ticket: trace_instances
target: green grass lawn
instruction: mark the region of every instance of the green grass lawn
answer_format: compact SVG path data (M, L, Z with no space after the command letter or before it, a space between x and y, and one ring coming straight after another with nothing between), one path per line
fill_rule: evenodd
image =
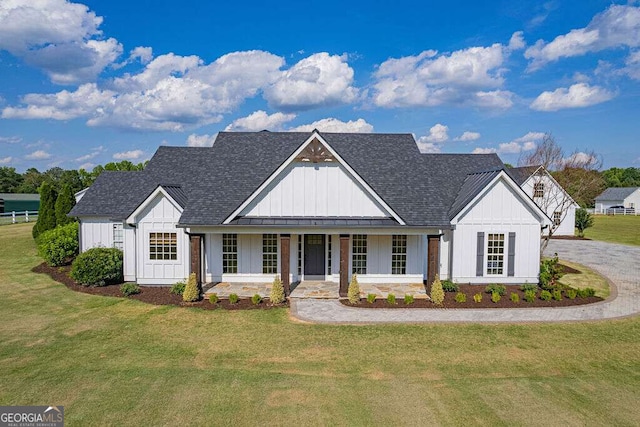
M563 324L339 326L303 324L290 320L286 309L229 312L154 306L128 300L75 293L30 269L39 263L27 224L0 228L0 405L65 405L66 425L503 425L640 425L638 394L640 384L640 320L636 318L614 321Z
M624 216L618 215L614 216L600 215L594 215L594 226L585 230L585 237L596 240L632 245L640 245L640 216Z

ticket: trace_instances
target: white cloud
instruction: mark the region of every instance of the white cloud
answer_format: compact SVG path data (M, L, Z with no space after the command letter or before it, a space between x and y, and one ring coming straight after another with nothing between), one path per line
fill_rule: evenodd
M599 159L592 155L582 152L575 152L567 158L563 159L563 163L570 165L575 165L598 164Z
M113 155L113 159L120 160L136 160L143 156L144 152L143 151L138 149L139 150L133 150L124 152L116 153Z
M211 147L213 144L218 134L211 135L205 134L200 135L194 134L190 134L187 139L187 146L192 147Z
M530 108L540 111L555 111L568 108L581 108L590 106L605 102L613 98L616 94L598 86L591 86L585 83L577 83L567 88L559 88L552 92L546 91L542 93L530 104Z
M583 55L589 52L596 52L601 50L623 46L630 47L640 47L640 8L629 5L612 5L603 12L596 15L586 27L572 30L568 33L558 36L549 43L539 40L532 46L525 51L524 57L531 60L528 70L532 71L540 68L546 64L564 58Z
M312 123L295 127L287 130L290 131L309 132L315 129L319 130L321 132L368 133L373 132L374 127L363 119L352 120L345 122L335 118L325 118Z
M441 151L441 145L439 144L427 142L423 139L421 139L425 137L422 137L416 141L418 148L421 153L440 153Z
M306 109L321 106L344 104L353 102L358 97L358 90L352 86L354 73L353 69L346 62L346 56L331 55L322 51L301 60L289 69L283 72L281 76L275 82L264 89L264 96L271 106L281 109L292 110Z
M631 52L625 61L625 66L619 71L623 74L625 74L629 77L636 80L640 80L640 50L636 50L638 51Z
M526 44L523 37L523 31L519 31L514 33L510 39L508 46L510 50L516 50L523 49L526 45Z
M50 158L51 156L50 154L43 150L37 150L25 156L26 159L31 160L45 160Z
M473 47L441 55L432 50L424 51L418 55L387 60L380 65L375 75L376 81L373 86L373 101L375 105L383 107L437 106L442 104L465 105L493 108L509 108L512 104L512 92L498 89L503 86L505 69L503 63L512 50L523 47L522 33L515 33L508 46L497 43L487 47Z
M130 51L129 61L133 61L138 60L143 64L148 64L152 60L153 56L153 51L151 47L139 46Z
M9 156L9 157L0 158L0 165L6 165L11 163L13 159L13 158Z
M448 134L448 126L439 123L432 126L429 130L429 135L421 137L420 140L424 139L425 142L430 142L441 143L447 141L449 137Z
M102 146L98 146L100 147L93 148L91 152L85 155L79 157L74 160L77 162L85 162L96 157L103 152L107 150Z
M494 148L484 148L476 147L472 152L472 154L490 154L495 153L498 151Z
M537 146L537 143L541 141L545 135L545 133L539 132L529 132L523 136L506 143L499 143L497 148L493 148L489 147L485 148L478 147L473 150L473 154L485 154L489 153L510 154L517 154L524 151L529 151L533 149Z
M94 163L88 162L86 163L84 163L79 166L78 165L78 170L81 169L88 171L92 170L96 165Z
M17 136L13 136L9 137L0 137L0 143L12 144L17 143L22 141L22 138Z
M54 83L67 84L91 81L99 75L105 67L114 62L122 54L122 45L114 38L103 39L99 27L104 19L98 16L84 5L61 0L12 0L0 2L0 49L6 50L15 56L21 58L28 64L41 68Z
M460 136L455 138L454 137L454 141L473 141L479 139L481 136L481 134L476 132L466 131Z
M235 120L225 128L225 131L248 131L271 130L279 130L283 124L292 120L297 116L294 114L286 114L279 112L269 115L264 110L258 110L248 116L241 118Z

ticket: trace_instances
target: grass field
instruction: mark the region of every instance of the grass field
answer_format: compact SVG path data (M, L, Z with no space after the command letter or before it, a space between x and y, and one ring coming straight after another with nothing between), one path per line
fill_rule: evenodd
M614 216L600 215L594 215L594 226L585 230L585 237L596 240L632 245L640 245L640 216L624 216L618 215Z
M75 293L30 269L39 263L30 235L30 224L0 228L0 405L64 405L66 425L517 425L640 425L638 394L640 382L640 319L568 324L337 326L302 324L291 321L285 309L232 312L150 306L134 301Z

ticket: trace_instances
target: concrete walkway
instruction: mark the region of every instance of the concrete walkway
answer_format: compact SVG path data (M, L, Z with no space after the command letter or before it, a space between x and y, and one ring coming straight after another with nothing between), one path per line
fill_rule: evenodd
M577 262L592 268L611 280L613 284L610 297L605 301L594 304L571 307L507 309L362 309L343 306L338 300L291 300L291 316L299 320L317 323L333 323L356 324L383 323L463 322L484 323L519 322L555 322L612 319L640 314L640 247L627 246L595 241L552 240L545 252L550 255L557 252L561 259Z

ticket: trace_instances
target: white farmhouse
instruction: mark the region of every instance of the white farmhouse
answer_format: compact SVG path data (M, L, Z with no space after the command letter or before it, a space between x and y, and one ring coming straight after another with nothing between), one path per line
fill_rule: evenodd
M614 206L622 206L628 209L638 209L640 206L640 187L619 187L617 188L613 187L605 190L605 191L595 198L595 211L598 213L606 213L608 209Z

